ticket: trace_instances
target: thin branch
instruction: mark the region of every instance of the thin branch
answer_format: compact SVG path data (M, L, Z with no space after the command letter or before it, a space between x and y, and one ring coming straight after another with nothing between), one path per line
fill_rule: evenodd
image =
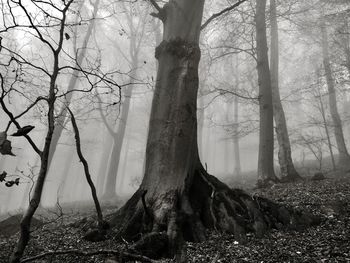
M20 129L21 127L19 123L17 121L13 114L7 107L1 96L0 100L0 104L3 110L7 115L12 123L14 123L17 129ZM37 154L40 156L42 155L42 152L36 145L29 135L24 135L24 136ZM0 74L1 87L3 91L4 89L4 83L3 76ZM9 127L9 125L6 130L7 133L7 131Z
M240 98L250 100L258 100L261 98L259 97L250 97L242 95L233 91L217 88L215 90L222 94L222 93L225 94L231 94Z
M229 12L243 3L247 1L248 0L241 0L231 6L228 7L224 9L219 12L214 14L206 20L206 22L201 26L201 30L202 30L208 26L208 24L222 15Z
M90 187L93 199L95 206L98 219L99 227L103 227L103 216L100 204L97 196L96 189L90 175L88 163L83 155L81 148L81 143L79 130L73 113L68 106L67 109L69 112L71 116L71 121L75 135L76 147L76 149L79 159L83 165L86 179Z

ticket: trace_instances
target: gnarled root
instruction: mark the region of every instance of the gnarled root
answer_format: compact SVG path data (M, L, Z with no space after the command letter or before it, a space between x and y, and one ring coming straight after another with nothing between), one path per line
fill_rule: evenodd
M138 241L131 249L155 259L162 257L176 257L178 262L185 262L186 256L182 247L184 241L198 242L206 239L206 229L213 229L234 234L236 239L241 242L246 242L246 233L251 232L260 238L268 229L275 228L280 229L284 227L298 228L302 226L307 226L318 223L319 219L309 214L295 211L284 207L267 199L251 195L239 189L232 189L207 173L202 167L194 172L192 181L187 190L180 191L176 189L158 195L154 194L146 201L144 189L139 189L121 210L117 212L111 220L112 225L118 228L118 235L128 240Z

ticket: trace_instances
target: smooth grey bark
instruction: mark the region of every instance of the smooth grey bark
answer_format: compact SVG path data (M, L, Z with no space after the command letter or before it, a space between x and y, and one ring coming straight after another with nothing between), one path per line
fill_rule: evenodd
M342 123L338 110L335 86L331 65L329 53L329 47L327 29L325 21L322 16L321 25L322 49L323 60L323 64L325 72L328 90L329 105L331 117L332 117L335 137L339 155L338 156L337 169L350 169L350 156L347 150L344 137Z
M273 113L276 126L275 130L279 147L278 152L278 157L280 166L281 174L281 180L285 182L295 181L301 179L300 175L296 170L292 158L292 154L291 147L287 125L284 111L280 96L279 85L279 47L278 28L277 15L276 4L276 0L270 0L270 13L271 35L270 67L271 75L271 82L273 105Z
M258 183L262 185L270 181L275 182L279 181L275 174L274 169L273 157L274 155L274 141L273 118L272 88L271 83L271 78L269 66L267 41L266 30L266 0L259 0L256 4L256 40L257 62L258 79L259 89L260 124L259 141L258 170Z

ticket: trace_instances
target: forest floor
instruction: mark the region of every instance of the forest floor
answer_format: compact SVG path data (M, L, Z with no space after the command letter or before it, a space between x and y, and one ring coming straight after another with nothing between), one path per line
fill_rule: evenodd
M279 184L267 189L249 190L252 194L256 194L267 197L277 202L290 206L306 209L322 216L325 220L320 225L299 231L285 230L272 230L261 239L249 235L247 244L239 244L232 235L214 232L208 233L209 239L202 243L185 243L190 262L287 262L350 262L350 173L342 177L330 178L319 181L313 181L307 180L299 183ZM92 210L87 210L83 213L69 212L65 211L57 218L35 230L32 234L32 238L25 254L25 258L49 251L75 249L86 251L94 251L100 249L120 249L126 246L110 239L102 242L91 243L82 239L82 228L75 228L70 224L90 214ZM82 262L86 263L95 262L104 262L107 256L77 256L69 255L51 256L42 261L38 260L33 262ZM12 250L18 235L18 233L9 237L0 239L0 263L7 262L9 254ZM174 262L171 260L162 260L158 262ZM112 207L106 207L109 211Z

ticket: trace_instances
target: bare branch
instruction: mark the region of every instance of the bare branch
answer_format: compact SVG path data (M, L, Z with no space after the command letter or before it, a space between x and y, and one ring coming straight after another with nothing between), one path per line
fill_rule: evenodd
M243 3L247 1L248 0L241 0L231 6L228 7L224 9L219 12L214 14L206 20L206 22L201 26L201 30L202 30L208 26L208 24L222 15L229 12Z

